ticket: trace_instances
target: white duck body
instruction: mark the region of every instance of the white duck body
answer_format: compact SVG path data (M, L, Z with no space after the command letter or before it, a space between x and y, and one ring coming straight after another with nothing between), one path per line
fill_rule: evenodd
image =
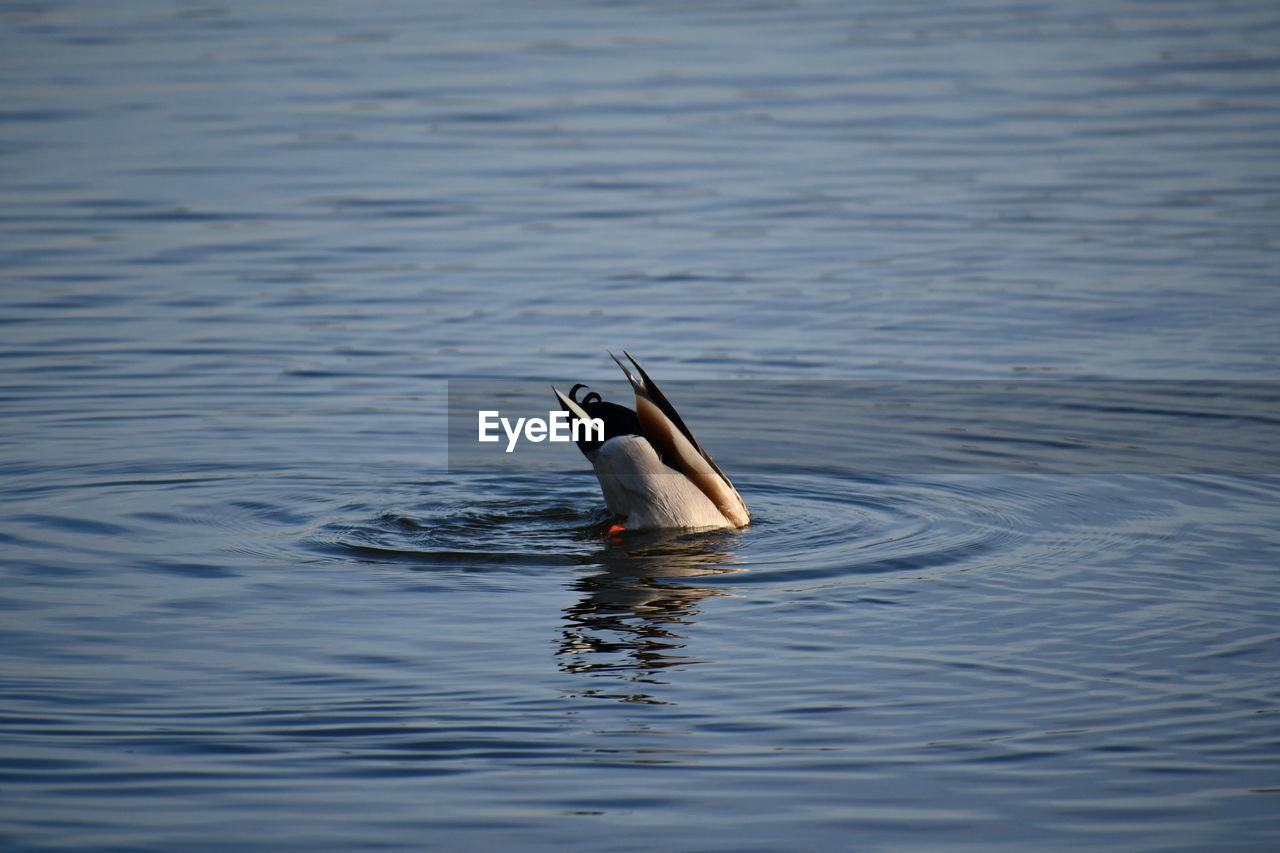
M568 396L552 387L557 399L573 421L599 418L605 426L604 438L578 440L578 446L592 464L610 512L618 516L625 530L644 530L662 528L742 528L750 522L749 512L736 489L697 441L676 410L630 354L626 354L636 373L614 357L635 391L635 410L602 400L594 391L579 399L576 394L583 385L574 385Z
M687 477L663 463L648 439L638 435L613 437L587 456L595 471L609 512L619 517L621 525L628 530L644 530L664 528L720 528L733 526L715 504Z

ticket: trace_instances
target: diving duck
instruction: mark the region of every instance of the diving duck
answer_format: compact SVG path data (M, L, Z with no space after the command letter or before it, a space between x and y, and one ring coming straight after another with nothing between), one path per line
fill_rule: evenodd
M567 395L552 386L560 405L572 421L598 419L603 422L603 434L583 429L576 443L594 468L609 512L617 517L608 534L663 528L742 528L750 522L749 512L736 489L708 454L703 450L679 414L635 359L623 351L635 372L610 353L635 391L635 410L607 401L583 384L575 384ZM588 392L579 399L578 392L584 388Z

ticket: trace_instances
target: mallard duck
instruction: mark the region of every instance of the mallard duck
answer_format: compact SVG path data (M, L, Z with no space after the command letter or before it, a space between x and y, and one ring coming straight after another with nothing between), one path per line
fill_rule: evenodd
M624 351L635 372L615 356L610 355L623 371L635 392L635 409L603 400L600 395L581 384L575 384L567 395L551 387L571 421L598 419L603 422L603 435L584 429L576 443L595 469L608 509L618 520L609 529L609 534L663 528L742 528L751 521L748 510L732 483L700 445L675 409L636 360ZM579 399L578 392L584 388L588 392Z

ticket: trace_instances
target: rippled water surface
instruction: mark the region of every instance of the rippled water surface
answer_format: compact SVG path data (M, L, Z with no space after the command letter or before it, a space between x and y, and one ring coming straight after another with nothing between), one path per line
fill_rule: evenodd
M1280 844L1280 720L1276 406L1280 169L1280 10L1271 2L889 3L139 3L0 3L0 574L0 846L15 850L430 849L734 850L1270 850ZM616 398L623 388L605 352L627 349L663 384L753 509L744 531L597 536L601 495L573 447L543 447L538 464L452 466L446 418L451 389L498 379L534 390L588 380ZM962 411L938 390L1067 382L1032 413L998 401ZM852 419L844 398L874 386L865 410ZM1090 380L1124 393L1086 405Z

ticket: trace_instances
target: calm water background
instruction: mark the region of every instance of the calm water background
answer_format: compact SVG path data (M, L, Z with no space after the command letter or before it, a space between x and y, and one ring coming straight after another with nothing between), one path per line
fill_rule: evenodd
M837 418L813 418L776 453L754 453L739 421L752 380L1279 379L1280 9L1273 2L321 3L0 3L0 343L3 365L0 417L0 845L14 849L395 849L776 850L1273 849L1280 844L1280 591L1276 583L1278 478L1225 471L1024 475L1007 471L865 470L831 448L888 445L905 460L931 452L920 433L862 435ZM566 447L560 469L464 474L445 465L448 381L525 378L622 390L605 350L627 348L660 380L726 380L723 401L675 398L756 513L746 531L594 540L586 530L601 500L583 459ZM1155 412L1214 430L1223 402L1177 396ZM1028 453L1015 435L985 437L986 451Z

